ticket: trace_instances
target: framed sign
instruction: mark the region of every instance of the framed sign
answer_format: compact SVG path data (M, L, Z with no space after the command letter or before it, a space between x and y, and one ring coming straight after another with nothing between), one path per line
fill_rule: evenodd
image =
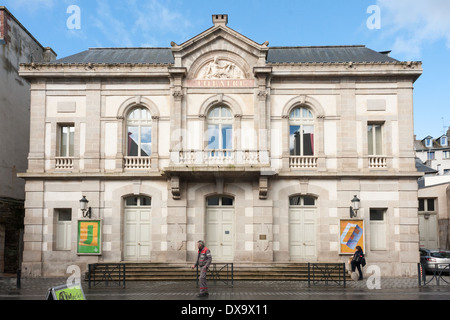
M66 285L61 285L61 286L50 288L47 293L46 300L86 300L85 297L83 290L81 286L82 285L74 285L70 286Z
M78 223L77 251L78 254L97 255L101 254L101 220L79 220Z
M340 222L340 254L353 254L356 250L356 246L360 246L364 250L364 224L363 220L349 219L341 219Z

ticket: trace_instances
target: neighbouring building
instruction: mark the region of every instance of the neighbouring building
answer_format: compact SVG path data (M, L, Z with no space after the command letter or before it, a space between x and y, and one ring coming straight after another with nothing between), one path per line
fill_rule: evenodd
M0 5L0 139L0 273L7 272L16 272L20 264L20 257L23 232L25 190L24 192L25 181L17 177L17 172L23 172L27 170L27 158L29 150L30 122L30 85L28 81L19 76L19 63L48 62L56 58L56 54L49 48L44 48L20 22L4 7Z
M415 148L417 157L424 163L429 167L437 171L438 175L450 175L450 126L446 133L439 137L435 138L428 136L421 140L415 140Z
M413 123L413 85L422 72L421 62L404 62L362 46L270 47L268 42L260 44L229 28L227 15L213 15L213 27L181 44L172 43L169 48L114 48L92 49L49 63L22 64L20 74L31 82L31 135L28 170L20 175L26 182L25 238L22 271L26 276L51 276L64 274L69 265L78 265L85 271L88 263L129 261L191 263L196 257L195 241L203 239L214 254L214 261L267 265L297 262L346 262L358 243L363 245L370 264L377 264L385 276L416 275L419 259L418 190L417 181L420 176L415 166ZM354 195L361 201L355 216L350 214ZM90 210L80 210L80 199L89 201Z
M416 154L421 167L424 168L424 176L419 179L419 219L420 241L420 247L431 249L437 249L450 250L450 147L449 143L450 135L450 127L446 133L436 139L428 136L421 140L416 140L415 143Z

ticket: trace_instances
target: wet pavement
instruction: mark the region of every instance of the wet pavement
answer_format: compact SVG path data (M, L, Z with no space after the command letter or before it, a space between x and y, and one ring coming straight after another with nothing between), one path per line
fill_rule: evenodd
M303 300L450 300L450 284L443 281L438 286L434 280L425 286L420 286L417 278L381 278L378 284L370 280L354 281L348 280L345 287L337 284L320 282L309 287L307 281L234 281L233 286L228 285L210 283L209 296L205 298L197 298L198 289L194 281L127 281L125 288L119 286L111 281L107 287L104 282L89 286L88 281L82 281L82 287L86 300L146 300L171 301L175 300L186 301L218 301L222 300L235 301L242 300L251 301L272 300L276 301ZM45 300L48 289L66 284L67 278L22 278L18 289L15 277L0 277L0 300Z
M21 280L21 288L17 289L16 278L0 277L0 306L25 313L30 309L35 314L72 315L89 314L89 318L95 315L103 317L140 316L163 315L170 319L190 317L216 319L246 319L250 318L279 319L288 319L300 317L305 314L318 316L322 318L351 313L355 306L364 310L364 315L391 315L416 317L426 307L433 308L430 302L437 301L441 307L441 300L450 300L450 283L441 282L439 287L434 279L425 286L419 286L418 278L382 278L378 287L372 289L374 282L348 280L345 287L331 283L327 285L322 282L310 287L307 281L234 281L233 286L218 285L210 282L208 297L197 298L198 289L195 281L128 281L124 288L110 283L108 287L101 283L90 288L87 281L82 281L82 286L86 301L78 302L65 302L45 301L50 288L66 284L66 278L46 278L32 279L26 278ZM380 300L384 305L379 305Z

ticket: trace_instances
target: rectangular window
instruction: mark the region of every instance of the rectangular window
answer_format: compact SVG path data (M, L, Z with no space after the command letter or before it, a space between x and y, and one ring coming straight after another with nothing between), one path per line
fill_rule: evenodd
M419 204L418 211L421 212L435 212L435 199L433 198L427 198L429 199L422 198L424 199L419 199Z
M370 246L371 250L387 250L386 241L387 236L386 223L386 209L370 209Z
M128 126L128 141L127 143L128 147L127 154L128 156L143 157L147 157L151 155L152 149L152 126Z
M380 124L369 124L368 127L368 154L371 155L381 155L383 154L382 147L382 125Z
M290 156L314 156L314 125L290 125Z
M60 128L59 147L59 156L62 157L73 157L74 155L74 141L75 127L72 125L62 125L58 128Z
M55 249L59 251L71 250L72 220L72 214L71 209L55 209L56 223L56 229L55 236L56 242Z

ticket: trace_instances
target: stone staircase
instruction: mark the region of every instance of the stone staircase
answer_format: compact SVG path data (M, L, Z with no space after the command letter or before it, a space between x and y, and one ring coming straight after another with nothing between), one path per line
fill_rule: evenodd
M254 263L252 264L234 264L233 270L234 280L239 280L260 281L264 280L269 281L308 281L308 263L294 263L288 264L284 263L260 264ZM191 270L191 264L175 263L125 263L126 269L126 281L196 281L196 270ZM223 268L224 264L217 264L215 269L209 268L220 275L221 280L227 278L227 270ZM96 274L96 279L101 279L103 274L101 267ZM117 279L118 275L118 271L114 270L110 273L113 279ZM228 267L228 278L231 279L231 266ZM332 276L338 277L338 272L331 272ZM112 263L109 266L110 269L115 265Z

